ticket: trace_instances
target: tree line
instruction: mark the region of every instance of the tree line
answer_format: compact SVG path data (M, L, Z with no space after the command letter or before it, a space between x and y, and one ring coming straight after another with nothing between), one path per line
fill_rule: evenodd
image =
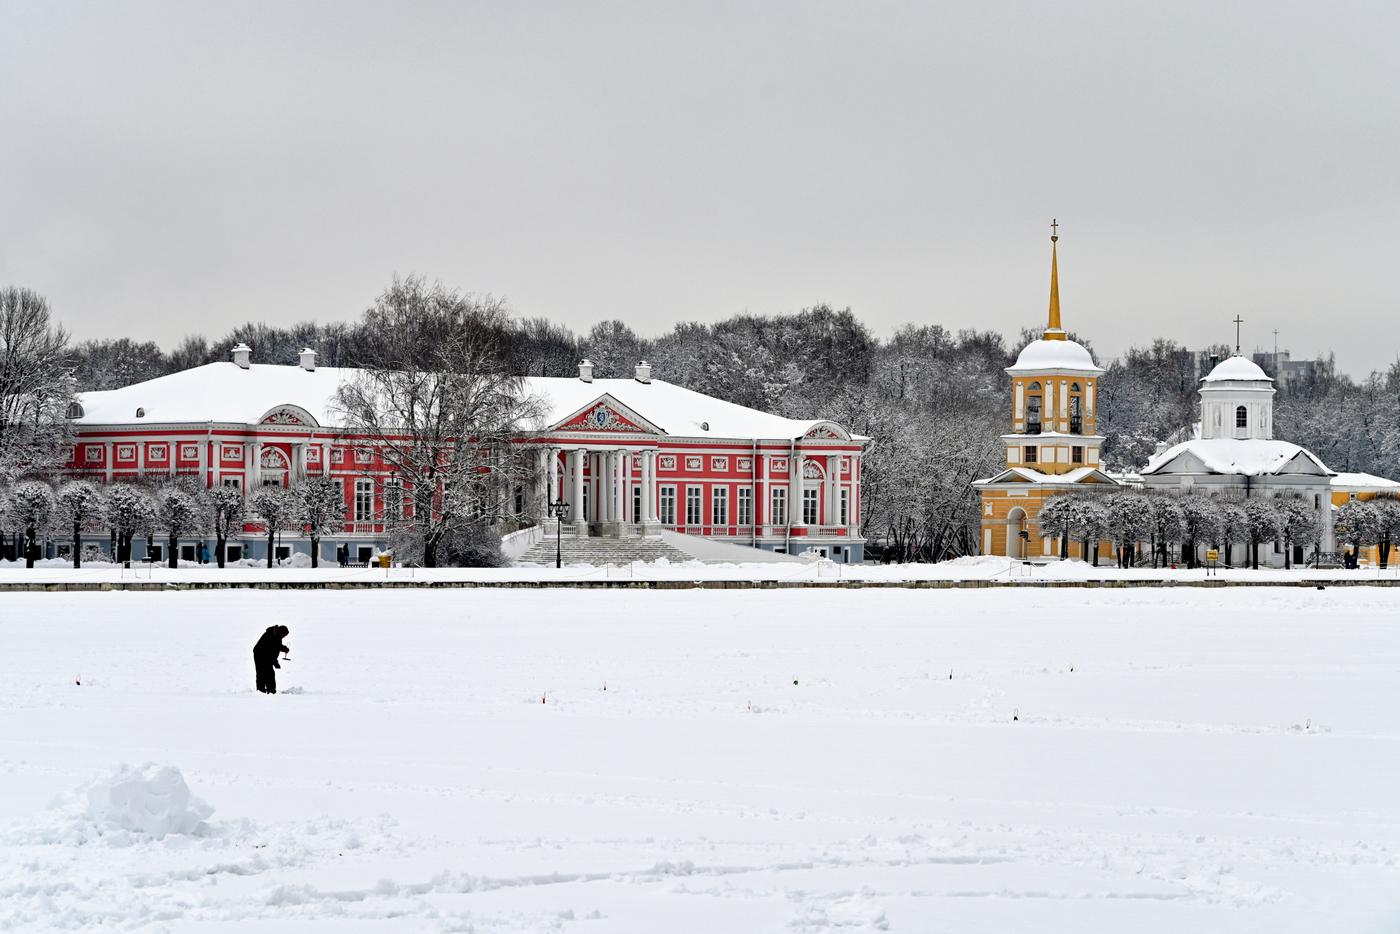
M1293 547L1310 545L1319 552L1322 527L1317 510L1299 496L1251 497L1121 489L1107 494L1090 491L1059 494L1047 500L1035 520L1040 538L1059 542L1060 558L1068 558L1070 541L1081 544L1081 553L1098 566L1100 542L1111 542L1120 568L1150 562L1153 568L1181 561L1192 569L1200 565L1199 552L1204 546L1223 550L1224 565L1234 564L1234 545L1245 547L1244 561L1257 570L1260 547L1277 542L1282 547L1286 569L1292 566ZM1392 543L1400 537L1400 500L1388 496L1366 501L1351 500L1338 509L1333 522L1336 539L1358 550L1362 545L1378 545L1380 567L1387 567ZM1137 554L1139 544L1148 545L1147 555Z
M494 438L529 417L520 382L522 376L574 376L580 358L592 360L596 377L628 377L641 359L652 363L657 378L723 399L790 417L829 417L872 439L864 464L862 527L871 554L898 560L934 560L977 552L979 519L975 480L995 473L1003 463L999 436L1010 428L1010 382L1002 370L1039 331L1029 327L1011 340L994 331L910 323L880 338L850 309L821 304L782 315L738 315L714 323L680 322L657 336L642 335L622 320L602 321L580 334L546 318L517 316L498 299L461 293L416 276L394 281L355 321L279 326L249 321L218 338L190 335L170 350L125 338L70 342L40 295L14 288L0 291L0 484L53 469L66 441L61 414L74 391L114 388L205 363L226 360L233 345L248 343L257 362L294 364L302 347L315 348L321 365L359 368L406 399L418 399L412 384L393 384L395 366L422 374L445 373L448 366L476 367L462 384L437 386L477 414L466 420L438 410L413 413L426 430L482 429ZM1275 409L1276 435L1313 449L1332 469L1389 474L1400 457L1400 363L1357 382L1338 372L1329 358L1308 378L1281 386ZM1097 409L1106 469L1140 468L1159 442L1186 438L1198 416L1199 356L1171 340L1155 339L1104 364ZM461 514L508 515L509 483L465 495ZM482 486L480 455L463 453L452 472L459 487ZM403 469L426 471L421 451L395 452ZM447 532L419 529L430 556ZM347 400L361 422L373 423L373 411ZM441 476L423 476L417 496ZM11 356L25 363L9 375Z

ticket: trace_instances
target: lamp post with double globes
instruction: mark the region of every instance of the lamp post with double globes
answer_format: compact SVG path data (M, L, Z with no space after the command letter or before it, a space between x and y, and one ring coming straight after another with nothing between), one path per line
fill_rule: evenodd
M552 503L549 508L550 515L556 518L556 569L562 568L562 522L567 519L570 508L569 503L561 498Z

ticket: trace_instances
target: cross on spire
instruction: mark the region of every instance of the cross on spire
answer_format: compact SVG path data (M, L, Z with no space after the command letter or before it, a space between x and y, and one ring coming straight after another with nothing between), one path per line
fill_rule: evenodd
M1240 326L1244 320L1237 314L1236 318L1234 320L1236 327L1237 334L1236 335L1236 354L1240 354Z
M1052 242L1057 241L1057 230L1058 224L1056 219L1052 218Z

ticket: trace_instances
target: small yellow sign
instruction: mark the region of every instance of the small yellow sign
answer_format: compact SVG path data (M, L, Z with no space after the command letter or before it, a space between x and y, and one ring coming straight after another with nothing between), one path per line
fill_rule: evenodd
M1218 561L1219 557L1219 551L1216 549L1208 549L1206 553L1206 560L1213 562Z

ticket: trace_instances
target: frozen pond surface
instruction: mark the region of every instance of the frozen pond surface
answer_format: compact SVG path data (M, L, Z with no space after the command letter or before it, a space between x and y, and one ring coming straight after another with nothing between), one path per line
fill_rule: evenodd
M859 930L918 932L1093 931L1396 931L1400 919L1400 589L1234 590L213 592L0 595L0 927L229 931L732 932ZM155 838L103 824L77 792L95 781L111 814L117 765L175 767L193 794L214 809L197 830ZM250 646L274 622L292 629L276 698L254 692ZM203 813L185 819L147 824L190 829Z

